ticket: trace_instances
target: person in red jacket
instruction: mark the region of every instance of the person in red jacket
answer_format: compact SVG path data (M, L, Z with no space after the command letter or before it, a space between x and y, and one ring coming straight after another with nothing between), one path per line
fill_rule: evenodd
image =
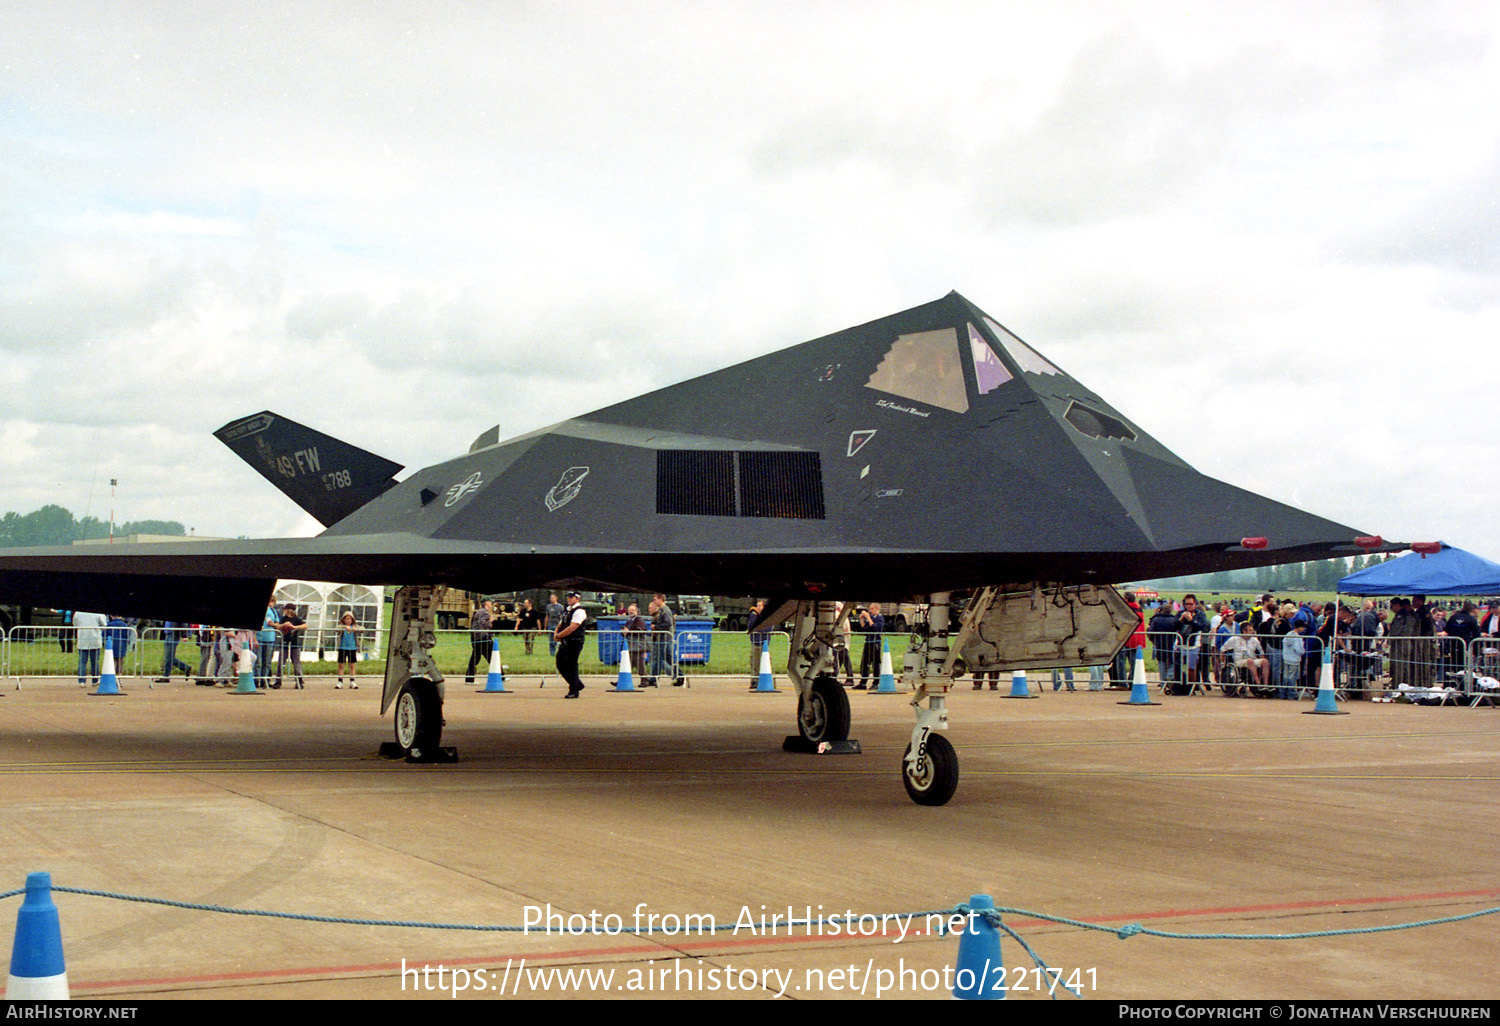
M1112 669L1111 686L1117 688L1128 688L1132 686L1135 660L1142 658L1146 642L1146 632L1143 614L1133 591L1125 591L1124 599L1137 618L1135 630L1125 644L1116 655Z

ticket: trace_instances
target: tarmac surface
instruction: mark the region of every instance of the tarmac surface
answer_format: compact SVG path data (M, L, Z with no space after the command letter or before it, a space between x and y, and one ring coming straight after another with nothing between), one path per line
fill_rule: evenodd
M487 1000L547 997L946 998L958 940L926 932L924 918L861 922L869 937L783 924L787 915L942 911L985 892L998 904L1119 928L1135 923L1168 932L1270 934L1374 928L1500 907L1495 858L1500 806L1500 716L1493 710L1348 703L1349 716L1301 716L1312 704L1204 696L1166 699L1160 707L1122 706L1123 692L1061 692L1022 702L960 684L948 702L962 779L950 805L924 809L907 800L897 769L913 720L906 698L850 692L861 756L793 755L779 749L794 728L795 694L749 695L741 678L615 696L595 677L579 702L562 702L563 687L525 677L504 697L449 682L444 743L458 747L459 763L421 767L375 756L392 727L378 716L378 680L352 692L315 678L307 689L250 697L190 685L124 680L125 698L90 698L70 680L6 681L0 705L0 890L21 889L28 871L51 871L54 885L282 913L434 923L536 925L528 934L292 921L56 893L74 998L406 998ZM1499 997L1500 914L1398 932L1292 940L1128 939L1013 913L1005 917L1045 962L1092 999L1466 999ZM1047 982L1014 939L1001 941L1011 999L1046 999ZM634 937L636 911L676 930ZM687 934L683 924L712 920L722 929ZM568 935L591 917L604 932Z

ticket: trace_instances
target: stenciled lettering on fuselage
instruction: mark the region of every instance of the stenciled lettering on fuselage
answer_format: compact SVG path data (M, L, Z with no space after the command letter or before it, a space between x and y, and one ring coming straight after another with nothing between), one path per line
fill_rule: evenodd
M919 417L926 418L930 417L930 411L922 411L909 406L905 406L882 399L875 402L877 407L905 413Z

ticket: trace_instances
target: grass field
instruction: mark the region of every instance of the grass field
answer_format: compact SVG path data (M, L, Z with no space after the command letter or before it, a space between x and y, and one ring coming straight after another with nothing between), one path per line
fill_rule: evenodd
M689 676L752 676L749 635L738 632L682 631L682 673ZM63 652L55 632L46 628L15 631L0 660L6 677L68 677L77 674L77 653ZM537 634L528 653L524 635L515 631L498 634L507 674L529 676L556 674L545 632ZM156 677L161 669L163 648L159 632L151 631L134 643L117 673L127 676ZM468 632L438 632L434 655L445 677L464 676L472 650ZM590 633L580 663L580 672L586 675L616 674L619 635ZM335 655L330 649L320 661L315 647L303 651L302 664L305 675L333 675L336 671ZM785 674L790 637L784 633L772 633L770 643L773 673ZM361 678L384 676L384 653L362 653L356 667ZM176 657L197 671L201 651L194 640L179 644ZM887 635L897 673L907 644L906 635ZM488 664L476 668L476 676L482 679L488 672ZM857 670L858 647L853 652Z

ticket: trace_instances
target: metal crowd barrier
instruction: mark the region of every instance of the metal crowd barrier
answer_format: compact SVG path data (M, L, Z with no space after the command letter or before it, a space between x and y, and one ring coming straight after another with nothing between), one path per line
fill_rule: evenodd
M621 650L631 650L634 676L701 678L742 677L748 681L759 673L759 652L748 634L687 628L674 632L589 631L580 661L580 673L592 676L617 674ZM172 638L164 628L154 627L139 631L125 627L128 638L125 656L117 661L116 674L121 677L227 678L230 674L219 643L222 632L209 628L172 628ZM487 676L492 642L498 639L507 673L540 677L557 676L550 632L513 630L489 632L437 631L434 658L447 679L465 676L473 655L475 676ZM77 627L20 626L0 635L0 677L19 681L24 678L78 678ZM316 650L303 646L301 661L305 676L333 674L337 653L325 649L325 660L316 660ZM790 646L788 633L766 632L774 673L785 675ZM364 649L357 656L364 676L382 673L384 653ZM282 653L279 643L273 648L272 673L279 672ZM900 656L896 638L892 636L894 659L899 666ZM170 644L174 664L164 666Z
M1418 698L1439 697L1500 706L1500 679L1500 638L1481 637L1468 644L1456 637L1369 637L1339 633L1334 642L1334 682L1342 697L1359 699L1422 692ZM737 678L753 681L759 673L759 649L751 642L760 635L688 627L672 632L588 631L579 672L590 677L617 675L621 651L630 650L635 677L700 679ZM466 676L472 656L477 680L487 676L492 642L497 639L508 675L556 677L550 631L436 631L435 659L447 679ZM1220 687L1248 690L1218 634L1147 633L1147 672L1155 672L1163 687L1182 692ZM80 628L69 626L17 626L0 635L0 677L18 682L25 678L77 679L80 667L77 643ZM101 628L105 645L112 631L125 631L125 654L115 662L119 677L177 677L180 666L163 667L171 639L163 628ZM1323 643L1316 637L1301 637L1301 655L1289 656L1284 640L1280 651L1262 642L1270 663L1270 689L1292 688L1303 694L1318 686ZM217 630L176 627L173 657L189 667L188 677L223 677ZM773 673L785 675L790 651L790 636L784 631L765 632ZM337 654L329 650L322 662L304 645L302 663L306 676L331 674ZM377 675L383 671L383 652L361 649L358 663L373 663L362 675ZM900 667L907 636L888 633L894 666ZM282 654L277 644L271 664L275 673Z
M78 647L79 633L84 630L98 630L102 645L109 645L118 632L123 632L125 647L123 657L116 657L116 674L121 677L140 676L142 646L135 630L131 627L79 628L71 626L17 626L10 629L5 635L3 677L17 681L17 687L21 678L69 678L77 680L83 667ZM97 679L97 672L88 674L89 681ZM93 651L99 651L102 666L102 648Z
M632 674L638 683L643 677L655 677L666 684L679 677L688 679L730 677L753 678L759 670L759 650L752 647L750 634L686 628L671 632L622 632L618 630L588 631L578 664L582 676L609 676L618 674L621 651L631 652ZM446 679L469 677L470 665L476 681L486 677L494 642L498 641L506 675L557 678L551 632L510 630L484 632L453 630L436 632L437 643L432 654ZM766 632L774 673L785 675L790 646L788 633Z
M1481 677L1500 681L1500 639L1482 637L1468 644L1458 637L1372 637L1340 633L1334 638L1333 661L1334 685L1343 697L1357 699L1414 695L1423 700L1465 701L1469 704L1500 702L1500 688L1481 686ZM1163 686L1181 692L1208 685L1242 689L1245 685L1230 655L1222 651L1220 636L1204 633L1184 638L1175 633L1148 632L1147 669L1156 671ZM1279 649L1260 639L1269 664L1269 688L1293 688L1304 694L1318 686L1323 644L1319 637L1302 636L1299 653L1289 653L1284 634Z

